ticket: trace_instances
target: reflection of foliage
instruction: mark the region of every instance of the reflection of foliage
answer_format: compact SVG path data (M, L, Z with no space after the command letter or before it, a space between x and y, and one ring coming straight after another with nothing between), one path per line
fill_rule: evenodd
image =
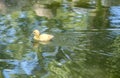
M49 63L49 67L48 68L51 73L50 74L48 77L48 78L51 77L49 78L53 77L68 78L75 78L73 77L77 78L81 78L82 76L83 75L84 75L87 69L85 69L85 65L84 64L86 63L84 63L86 55L84 54L86 53L81 53L80 51L76 50L74 50L74 47L69 47L71 48L67 47L62 47L59 49L59 53L55 56L57 57L56 60L54 60ZM72 53L70 49L73 49L73 51ZM74 53L75 51L75 55Z
M89 1L91 0L75 0L73 5L77 7L90 7Z
M49 70L54 73L51 74L51 77L56 77L60 78L58 77L63 78L68 78L69 76L69 74L70 70L63 66L64 67L60 67L56 65L55 67L55 61L51 63L50 62L50 66Z
M49 71L51 71L51 73L49 77L52 78L52 77L63 78L71 78L76 77L81 78L80 71L81 71L81 67L79 67L80 63L79 61L79 64L74 64L73 62L69 61L65 64L61 66L60 66L58 62L54 61L50 63L49 66ZM76 66L80 68L78 69L76 69ZM72 63L73 63L73 64L72 65ZM82 66L82 65L81 64L81 66Z
M6 47L8 48L6 48L8 52L5 53L9 55L12 57L14 57L14 59L18 59L21 60L23 56L24 53L25 55L26 51L26 47L28 47L26 42L26 45L22 44L19 44L15 43L17 44L12 44L8 46Z
M74 12L72 12L70 7L64 7L60 9L57 11L57 13L56 18L62 21L62 24L65 29L72 29L79 30L85 28L87 26L87 22L86 18L87 18L86 14L84 15L80 12L82 11L78 12L82 14L78 14Z
M21 6L24 8L22 9L28 8L32 5L36 4L36 3L41 5L45 5L45 7L51 9L53 14L55 15L55 18L52 19L55 23L55 25L51 25L51 24L52 23L50 19L50 23L49 20L45 20L48 21L47 25L56 26L56 25L59 26L66 28L73 28L78 29L82 28L79 26L84 26L85 28L86 24L86 16L82 16L82 14L77 14L72 12L72 9L70 5L68 4L62 5L61 9L60 6L61 2L62 4L62 0L46 0L48 1L41 0L37 0L33 1L29 0L25 0L25 4L24 2L23 4L24 1L20 1L16 4L14 4L18 6L15 7L17 7L17 9L21 7L18 7ZM23 10L24 11L28 11L30 12L20 12L17 10L17 12L14 11L11 15L12 16L12 20L16 20L14 23L16 23L16 21L20 24L17 25L21 25L21 24L25 26L24 29L26 28L27 30L28 28L27 24L28 25L33 25L30 23L34 23L35 20L36 22L36 18L39 18L37 17L36 17L34 12L31 12L29 10L32 10L30 9L28 10ZM8 1L10 0L6 0L4 1L12 5L11 2L16 3L17 0L12 1L14 0L12 0ZM26 14L26 17L24 18L22 18L19 16L24 14ZM85 1L87 0L83 1L83 2L87 2ZM29 3L29 6L27 6L25 5L28 5ZM37 20L39 23L40 21ZM31 8L34 6L30 7ZM20 5L21 4L23 5Z
M77 8L75 9L70 7L72 6L64 2L64 5L62 5L61 4L62 8L59 3L62 3L62 0L26 0L28 3L30 7L31 5L29 2L30 1L37 3L45 4L46 7L55 11L54 17L51 19L49 19L45 17L35 15L34 11L19 11L11 13L11 15L1 15L0 22L0 35L3 34L7 34L5 35L10 37L10 38L1 36L1 43L4 43L5 39L8 41L12 38L11 40L13 40L10 44L6 43L4 48L2 48L2 52L6 52L5 53L3 57L8 56L10 56L5 58L8 58L21 59L25 56L23 55L26 54L32 51L33 51L33 46L32 48L29 42L29 37L31 36L32 30L37 28L37 29L45 31L47 30L48 31L54 28L62 29L67 29L65 30L72 29L78 30L86 28L87 26L87 15L86 11L83 11L85 13L82 13L81 9ZM59 78L83 78L81 77L87 78L91 77L96 76L95 74L104 76L103 75L102 71L105 72L99 67L105 66L104 65L100 63L106 63L105 57L100 57L99 55L95 55L98 53L91 53L88 47L88 43L90 39L86 35L86 33L77 32L66 32L68 31L61 33L54 33L56 38L55 39L49 46L40 45L40 51L41 53L48 52L47 54L49 54L49 50L52 56L48 55L48 56L58 60L51 61L42 59L43 62L47 62L48 67L44 66L42 66L49 69L45 69L50 71L49 77L52 78ZM120 64L119 61L120 57L119 52L120 51L119 46L120 48L119 40L120 38L116 38L114 45L113 43L115 56L110 57L108 60L110 63L110 72L112 72L112 75L118 75L119 70L118 68ZM97 26L102 26L104 17L106 14L101 16L101 13L104 14L103 12L98 12L99 14L95 17L100 19L93 22L95 22ZM105 38L103 38L104 36L96 38L99 43L100 43L103 48L99 47L97 49L96 44L97 46L96 42L95 42L89 46L91 46L95 44L94 48L98 50L105 49L105 44L103 45L100 41ZM62 47L62 50L59 50L57 54L52 53L56 46L58 46ZM85 3L85 6L89 6L87 2L90 0L84 0L80 2L81 4ZM13 36L10 36L10 32L8 32L9 28L12 33ZM30 8L27 5L25 9L24 6L22 10L25 10L26 8ZM64 64L61 64L61 60L65 60ZM19 1L17 4L15 1L15 5L19 4ZM54 29L54 32L58 30ZM35 48L35 52L38 51ZM46 59L48 57L43 57ZM83 6L84 8L84 5L80 5ZM8 0L7 0L5 1L10 1ZM101 10L99 11L104 11L102 10ZM109 40L107 39L106 39L104 40ZM40 72L37 73L40 74ZM67 45L67 50L66 48ZM89 52L88 54L86 53Z
M113 45L115 53L120 53L120 36L119 36L114 40L114 44Z
M110 72L110 76L113 78L119 78L120 77L119 72L120 74L120 61L119 63L120 57L120 36L118 36L114 41L113 45L112 46L113 50L111 51L113 51L112 56L108 59L109 63L109 68L111 68L107 71Z

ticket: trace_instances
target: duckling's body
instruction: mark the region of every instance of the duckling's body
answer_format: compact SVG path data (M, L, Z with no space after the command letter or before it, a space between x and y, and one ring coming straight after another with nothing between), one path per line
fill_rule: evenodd
M33 32L34 36L33 39L39 41L44 41L44 42L52 40L54 36L49 34L40 34L39 30L34 30Z

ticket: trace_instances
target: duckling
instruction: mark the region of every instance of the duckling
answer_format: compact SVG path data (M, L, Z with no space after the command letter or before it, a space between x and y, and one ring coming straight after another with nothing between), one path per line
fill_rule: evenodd
M34 36L33 39L39 41L46 42L51 40L55 37L53 35L47 34L40 34L39 30L34 30L33 32Z

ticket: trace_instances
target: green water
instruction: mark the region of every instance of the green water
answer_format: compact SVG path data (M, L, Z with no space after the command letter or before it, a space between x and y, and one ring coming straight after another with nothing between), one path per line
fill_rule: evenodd
M70 0L33 0L35 1L29 0L20 1L14 0L1 0L0 3L1 7L0 8L0 78L120 78L120 61L119 63L120 55L120 1L118 0L89 0L80 1ZM39 42L34 42L32 33L34 29L38 29L43 33L53 34L54 36L53 40L47 43Z

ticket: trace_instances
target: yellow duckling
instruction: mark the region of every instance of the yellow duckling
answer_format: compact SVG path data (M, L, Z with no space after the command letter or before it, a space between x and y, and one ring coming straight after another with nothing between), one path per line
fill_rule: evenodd
M39 30L34 30L33 32L34 36L33 39L39 41L46 42L51 40L51 38L52 40L54 36L49 34L40 34Z

